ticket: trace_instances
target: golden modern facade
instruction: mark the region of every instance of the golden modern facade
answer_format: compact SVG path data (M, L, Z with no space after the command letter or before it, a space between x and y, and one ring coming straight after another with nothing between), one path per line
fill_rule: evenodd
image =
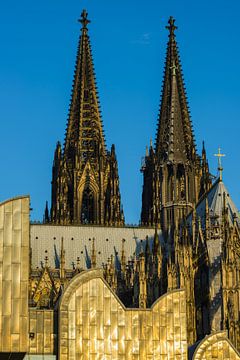
M188 108L175 32L177 28L171 16L167 28L169 33L161 105L157 128L156 145L151 144L142 163L143 182L141 226L125 226L120 194L117 159L114 144L110 151L106 149L89 37L87 12L83 11L80 21L82 26L78 49L72 96L64 146L58 142L54 156L52 178L52 201L50 213L46 207L43 223L30 223L30 198L25 196L0 203L0 359L58 360L209 360L213 359L240 360L240 216L222 180L221 152L217 153L219 160L219 177L214 182L209 170L205 146L198 155Z

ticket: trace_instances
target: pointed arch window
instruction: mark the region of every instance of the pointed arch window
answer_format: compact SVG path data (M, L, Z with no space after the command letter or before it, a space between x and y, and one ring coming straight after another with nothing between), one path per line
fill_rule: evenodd
M94 223L94 192L88 187L84 189L82 197L82 204L81 219L82 223L87 224Z

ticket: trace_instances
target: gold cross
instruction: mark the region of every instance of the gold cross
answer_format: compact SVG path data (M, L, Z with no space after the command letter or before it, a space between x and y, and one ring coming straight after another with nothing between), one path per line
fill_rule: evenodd
M219 146L218 151L218 153L213 155L217 157L218 157L218 164L219 176L221 182L222 179L222 174L223 170L222 165L221 158L226 156L226 155L221 153L221 149Z

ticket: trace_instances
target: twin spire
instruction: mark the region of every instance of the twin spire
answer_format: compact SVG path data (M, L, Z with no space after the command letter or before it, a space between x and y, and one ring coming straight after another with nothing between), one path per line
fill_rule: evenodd
M71 223L78 224L124 225L124 217L121 205L117 159L114 144L109 152L106 147L97 88L89 35L88 30L89 21L87 11L83 10L79 21L82 25L78 48L69 113L63 149L58 142L54 157L52 183L52 202L50 222L67 224ZM149 225L162 222L163 208L167 207L164 216L169 218L168 222L172 222L172 218L177 218L176 210L171 214L169 205L176 209L176 204L179 204L179 214L187 213L194 202L198 199L200 179L196 183L195 176L201 176L200 158L197 154L184 85L180 61L175 36L175 20L170 16L167 28L169 32L166 61L164 74L162 98L157 130L155 149L151 146L144 175L142 223ZM182 166L175 168L169 168L169 164L177 164ZM166 169L160 167L164 165ZM186 166L190 166L188 171Z
M177 28L174 18L170 17L166 27L169 32L163 82L160 109L157 128L155 147L150 146L150 151L146 155L142 165L143 182L141 221L142 225L148 225L161 227L166 235L172 227L177 228L178 224L192 209L201 195L208 191L209 183L208 165L204 166L201 157L197 154L184 83L175 32Z
M181 66L175 34L176 27L174 18L170 17L166 27L169 31L169 39L167 47L163 84L161 104L156 137L156 146L155 150L160 162L166 161L167 160L175 162L184 162L194 160L196 150L193 132L190 117L184 83L182 73Z
M91 22L87 19L88 14L84 9L79 21L82 25L82 33L79 41L73 86L72 96L66 133L64 153L65 157L74 162L75 156L79 156L84 159L88 158L91 162L95 157L96 152L99 155L105 152L105 142L102 123L96 82L90 42L87 25Z
M59 142L55 152L53 167L51 222L63 224L75 224L122 225L124 222L123 212L121 208L121 202L119 186L118 168L114 144L109 152L106 148L94 69L90 40L87 27L90 22L86 10L83 10L79 22L82 24L81 33L79 40L72 92L63 151Z

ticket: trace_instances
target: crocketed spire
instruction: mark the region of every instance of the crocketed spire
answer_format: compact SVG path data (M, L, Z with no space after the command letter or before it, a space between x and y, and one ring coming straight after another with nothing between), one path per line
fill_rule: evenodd
M193 132L187 102L187 100L182 73L181 66L175 34L176 27L174 18L170 17L166 27L169 31L169 39L167 47L167 51L164 74L162 95L160 111L158 122L156 140L156 154L160 162L166 161L182 162L194 160L196 151Z

